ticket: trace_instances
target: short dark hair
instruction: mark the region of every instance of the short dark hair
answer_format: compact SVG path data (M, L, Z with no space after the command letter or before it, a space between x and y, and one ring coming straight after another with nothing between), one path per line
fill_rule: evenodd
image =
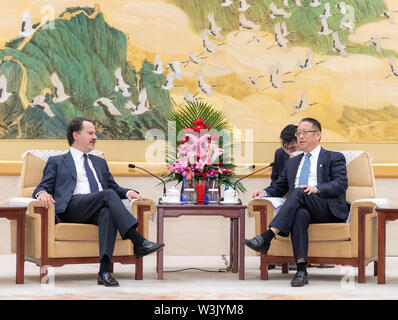
M86 121L93 123L93 121L87 118L81 117L78 118L76 118L70 121L67 127L67 137L68 143L71 147L74 142L73 133L74 132L80 132L83 128L83 122Z
M292 124L288 124L281 132L280 137L282 145L282 146L286 146L293 142L296 142L297 140L295 134L297 131L297 126Z
M303 122L308 122L310 123L321 132L322 132L321 125L319 121L313 118L303 118L300 122L300 123Z

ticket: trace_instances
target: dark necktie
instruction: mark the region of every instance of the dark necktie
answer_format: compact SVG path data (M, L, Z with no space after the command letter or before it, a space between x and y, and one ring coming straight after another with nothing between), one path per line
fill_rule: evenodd
M88 163L88 158L87 154L83 154L84 160L84 165L90 188L91 193L99 192L98 184L96 180L93 172L90 167Z
M311 154L309 153L308 152L305 156L305 160L302 167L299 178L298 185L298 186L303 185L308 185L308 182L310 170L310 160Z

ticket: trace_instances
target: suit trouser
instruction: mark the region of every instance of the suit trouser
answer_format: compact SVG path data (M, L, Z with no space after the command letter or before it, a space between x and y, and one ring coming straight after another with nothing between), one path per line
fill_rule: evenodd
M138 222L132 214L127 209L116 192L110 188L96 193L74 195L68 205L65 212L59 215L63 222L95 224L99 227L99 254L101 259L106 254L111 261L112 257L117 233L118 230L123 240L126 232L132 227L138 225Z
M328 223L343 222L342 220L333 215L330 210L326 199L320 197L316 194L307 195L302 188L296 188L289 194L287 199L280 209L278 213L271 222L269 226L280 230L279 235L287 237L291 232L291 239L294 256L296 260L303 258L307 261L308 253L308 228L310 223Z

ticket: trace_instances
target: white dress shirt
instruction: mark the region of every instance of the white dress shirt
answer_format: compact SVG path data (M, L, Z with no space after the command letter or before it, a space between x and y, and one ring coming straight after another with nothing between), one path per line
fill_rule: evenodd
M311 156L309 159L310 161L310 171L308 181L308 185L312 187L316 186L318 184L317 179L317 166L319 155L321 148L320 144L317 147L310 152ZM304 156L303 156L299 165L295 181L295 188L296 186L297 188L300 175L306 156L307 153L304 153Z
M79 194L87 194L91 192L89 183L84 165L84 156L83 158L84 153L72 147L71 146L70 151L75 164L77 176L77 181L75 189L72 195ZM101 183L99 181L97 174L90 158L88 156L87 160L90 167L93 173L98 185L99 191L103 190Z

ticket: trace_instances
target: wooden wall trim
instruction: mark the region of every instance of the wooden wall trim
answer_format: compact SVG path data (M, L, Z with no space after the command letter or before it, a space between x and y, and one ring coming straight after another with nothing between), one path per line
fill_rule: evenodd
M109 167L112 174L116 177L143 177L150 176L145 172L138 169L132 169L128 168L129 162L108 161ZM376 178L398 178L398 163L374 163L373 167ZM0 176L20 176L22 165L22 161L0 161ZM153 163L135 162L135 165L139 166L159 176L165 171L166 165L159 163ZM255 169L248 169L248 165L237 165L237 171L239 176L247 175L269 164L267 163L255 163ZM252 176L257 178L262 177L270 177L271 167Z

